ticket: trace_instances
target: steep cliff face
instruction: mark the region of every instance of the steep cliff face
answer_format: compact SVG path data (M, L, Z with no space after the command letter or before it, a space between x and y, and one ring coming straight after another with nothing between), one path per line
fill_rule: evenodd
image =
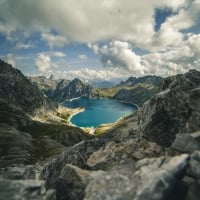
M54 77L52 75L48 78L47 78L44 76L28 77L28 78L31 82L31 83L39 88L44 94L50 98L54 97L53 96L53 93L56 88L58 81L54 79Z
M70 99L84 96L85 97L89 97L91 93L92 89L92 86L88 84L83 82L80 80L76 78L75 79L71 81L64 79L60 80L48 79L45 77L40 77L33 77L29 78L33 84L37 86L43 93L51 99L58 102L62 102L68 99Z
M117 93L113 98L118 100L128 102L137 104L138 106L142 106L144 102L145 102L151 98L158 90L158 87L154 86L141 84L137 84L137 85L130 89L131 88L128 88L120 89Z
M31 83L19 70L15 69L10 65L4 62L5 61L0 61L0 99L5 102L10 106L18 110L20 110L26 113L32 114L40 110L51 110L56 109L57 105L58 104L54 103L44 96L44 94L40 91L39 91L37 87L31 84Z
M152 99L145 103L141 110L139 112L139 127L143 137L149 140L156 142L165 146L169 146L174 139L176 133L192 132L196 131L200 129L200 79L200 72L195 70L191 70L187 73L167 78L163 82L159 92Z
M161 82L162 82L163 78L159 76L155 76L147 75L149 76L137 77L139 78L135 77L129 77L126 81L122 81L118 86L133 86L137 84L143 83L150 84L156 86L160 86Z
M67 99L70 99L84 96L85 97L89 97L92 90L92 86L88 85L90 84L85 83L80 80L76 78L75 79L71 81L63 80L58 83L56 89L54 90L53 97L54 100L61 102Z
M81 129L74 127L69 127L68 125L61 123L63 121L53 121L54 118L57 119L58 109L58 104L49 99L34 85L18 70L14 68L10 65L0 60L0 168L3 167L15 164L24 164L36 162L41 159L45 159L62 151L67 146L73 145L80 141L89 137ZM40 116L48 118L48 113L52 118L47 122L36 121L32 118Z
M122 88L113 96L113 98L122 101L124 101L137 104L137 105L142 106L144 102L145 102L155 95L155 93L158 92L159 88L160 85L163 79L164 78L162 78L158 76L146 76L142 77L138 77L140 78L133 77L129 77L126 81L122 82L117 86Z

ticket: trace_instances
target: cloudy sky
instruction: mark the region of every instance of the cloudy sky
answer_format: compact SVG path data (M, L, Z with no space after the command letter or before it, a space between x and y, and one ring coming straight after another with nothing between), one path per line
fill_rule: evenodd
M164 76L185 72L191 68L200 69L200 0L99 0L101 1L90 0L0 0L0 57L19 69L26 75L44 75L48 76L52 73L58 77L64 77L70 79L78 77L84 80L104 80L125 79L130 76L141 76L149 74L154 74Z

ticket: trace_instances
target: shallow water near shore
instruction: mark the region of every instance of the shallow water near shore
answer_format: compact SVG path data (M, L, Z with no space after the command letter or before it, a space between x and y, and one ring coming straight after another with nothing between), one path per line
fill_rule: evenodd
M84 110L83 112L78 113L71 118L71 123L79 127L92 127L96 128L98 126L102 124L106 124L115 122L116 121L121 117L125 115L128 115L136 111L137 107L134 105L129 103L121 102L117 100L111 99L98 99L82 98L78 98L80 99L75 99L72 101L64 101L63 105L70 108L76 108L80 107L85 109Z

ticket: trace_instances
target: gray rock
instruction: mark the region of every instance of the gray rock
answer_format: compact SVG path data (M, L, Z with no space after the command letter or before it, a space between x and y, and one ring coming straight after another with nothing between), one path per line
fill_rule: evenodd
M185 170L187 165L188 155L184 154L186 155L182 155L170 158L161 157L161 158L148 159L144 159L138 162L135 167L130 165L126 166L120 166L107 172L103 175L98 176L91 181L88 185L86 189L85 196L84 200L98 200L103 199L110 200L121 199L132 200L130 199L139 200L161 200L167 197L174 185L179 175L181 175Z
M182 152L189 153L191 153L196 150L200 150L200 131L190 134L176 134L176 137L172 144L172 148L175 150Z
M191 154L189 162L188 173L189 175L198 179L200 179L200 151L195 151L195 152Z
M56 88L57 84L57 81L52 78L51 77L47 78L44 76L38 76L34 77L28 77L28 78L31 82L34 86L35 85L50 98L53 98L53 93Z
M142 106L144 102L145 102L154 96L157 91L158 93L159 88L157 86L149 85L149 87L148 87L145 85L143 86L139 84L134 87L135 88L130 89L126 89L126 88L121 89L117 92L113 98L121 101L133 103L137 104L138 106Z
M59 177L57 182L56 185L57 198L58 200L67 199L71 200L78 199L83 199L85 189L89 181L90 174L89 171L83 170L75 166L67 164L62 170Z
M57 106L57 103L53 102L52 102L46 98L40 90L34 85L18 70L14 68L10 65L1 60L0 61L0 98L6 101L10 106L26 113L32 114L35 113L40 112L39 110L46 112L49 110L56 110Z
M87 161L87 164L89 168L95 170L99 169L106 170L110 169L114 166L120 165L121 164L125 164L139 160L145 158L153 157L157 157L165 154L165 150L157 144L146 141L144 140L132 139L120 143L112 142L112 141L107 143L97 151L90 155Z
M85 97L89 97L91 93L92 89L92 86L87 83L85 83L80 80L76 78L74 80L70 81L64 80L64 79L60 81L57 85L55 90L53 92L52 97L50 96L53 100L55 100L59 102L62 102L66 100L66 99L70 99L84 96Z
M23 164L29 162L31 159L31 154L33 153L33 149L32 138L30 134L16 130L16 129L8 125L0 123L0 167L4 167L8 166L12 164Z
M27 200L25 199L34 200L46 200L46 193L44 181L34 180L16 180L0 179L0 200L6 200L4 199L11 200Z
M25 166L21 165L19 166L3 168L0 169L0 200L2 199L3 200L7 199L12 200L24 200L28 199L41 200L54 200L56 199L56 195L55 190L46 190L45 187L45 181L39 180L40 170L41 172L41 166L39 165L29 165Z
M1 168L0 171L0 178L3 179L1 178L8 179L15 179L13 180L23 179L24 177L25 169L26 171L25 167L10 167L6 168Z
M0 168L0 178L4 179L17 180L22 180L33 179L31 180L39 179L39 175L41 170L41 166L39 165L19 165L21 166L17 166L2 168Z
M200 102L200 72L195 70L191 70L185 74L167 78L163 83L161 87L160 92L154 96L151 100L145 103L138 113L139 127L141 135L145 138L149 140L165 146L170 146L174 139L177 133L182 133L186 132L191 133L200 130L200 104L197 102Z
M104 173L105 172L97 171L90 171L84 170L72 165L68 164L63 168L63 169L60 174L60 176L56 184L56 188L57 198L59 200L66 199L70 200L79 199L83 199L85 195L85 189L89 182L95 177L100 175Z
M113 97L115 99L122 101L133 103L138 105L142 107L143 103L150 99L158 90L163 78L162 78L158 76L154 76L146 75L148 76L138 77L130 77L125 81L123 83L123 81L117 86L121 88Z
M99 148L105 144L105 140L97 139L91 139L93 140L83 141L79 143L80 144L75 145L71 148L69 148L56 158L51 160L50 162L45 165L43 170L41 174L41 178L45 180L46 180L46 184L48 188L54 188L62 170L66 164L70 164L75 165L81 168L85 168L87 167L86 163L88 158L93 152L98 150Z

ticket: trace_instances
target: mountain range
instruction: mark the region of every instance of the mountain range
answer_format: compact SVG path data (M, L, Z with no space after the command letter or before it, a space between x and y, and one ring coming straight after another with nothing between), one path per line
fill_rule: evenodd
M112 88L93 88L77 79L71 81L63 80L57 81L40 77L40 84L30 81L19 71L3 61L0 61L0 165L0 199L22 200L20 199L61 200L67 199L72 200L127 199L144 200L195 200L199 199L200 173L199 169L200 159L200 72L194 69L185 73L158 80L152 81L155 77L144 79L129 78L127 81L123 82ZM91 91L100 97L104 95L111 98L121 90L127 89L130 97L132 89L137 95L137 88L142 95L142 87L149 88L158 87L157 92L141 105L138 111L118 122L118 124L107 130L104 134L93 136L86 134L83 130L69 125L65 119L69 114L69 110L58 103L69 97L88 95ZM58 97L57 102L50 100L55 98L54 93ZM148 92L144 91L144 96Z
M43 76L36 77L29 77L29 80L35 85L51 99L58 102L63 102L63 101L79 97L107 98L111 98L131 103L134 103L138 105L142 105L145 101L152 97L158 90L163 78L156 76L146 76L137 78L135 77L131 77L126 81L120 83L115 86L103 88L99 87L95 87L76 78L70 81L65 79L57 80L49 79Z

